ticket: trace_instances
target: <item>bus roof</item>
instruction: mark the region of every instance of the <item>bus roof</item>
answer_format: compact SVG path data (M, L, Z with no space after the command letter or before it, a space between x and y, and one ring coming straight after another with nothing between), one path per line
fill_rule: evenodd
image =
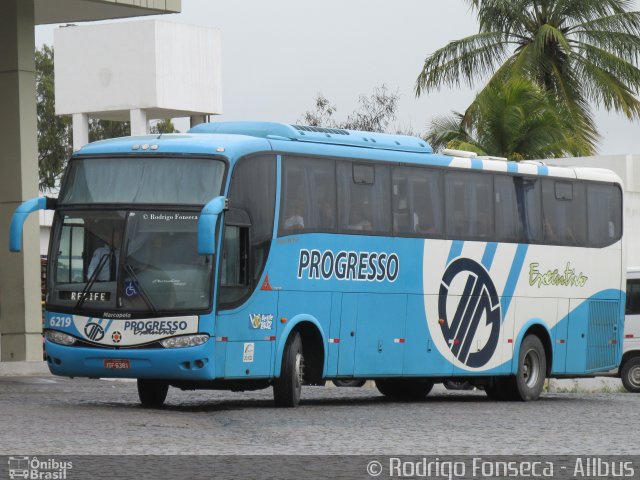
M207 133L238 134L274 140L285 140L346 146L428 154L434 153L432 147L423 139L416 137L404 135L397 135L360 131L310 126L291 125L282 123L266 122L213 122L198 125L191 129L188 133Z
M212 122L198 125L183 134L170 134L124 137L96 142L84 146L73 156L92 155L147 153L195 154L221 154L233 161L249 153L271 151L304 155L320 155L355 159L374 160L449 167L465 169L494 171L565 178L573 178L621 183L620 179L614 172L604 169L549 166L542 162L534 161L511 162L491 159L456 157L436 154L427 142L418 137L318 127L302 126L271 122Z

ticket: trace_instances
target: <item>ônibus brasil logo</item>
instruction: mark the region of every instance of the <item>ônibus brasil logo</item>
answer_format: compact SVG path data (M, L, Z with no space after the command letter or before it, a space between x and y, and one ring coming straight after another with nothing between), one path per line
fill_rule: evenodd
M438 308L439 318L445 321L441 323L442 333L454 356L465 365L475 368L481 367L489 361L495 351L499 335L501 319L501 311L499 299L496 289L488 273L482 265L468 258L459 258L450 264L446 270L440 287ZM463 276L455 282L463 281L464 288L454 311L450 302L447 301L450 287L453 281L457 276ZM483 332L482 336L478 335L479 328ZM488 336L484 333L488 330Z

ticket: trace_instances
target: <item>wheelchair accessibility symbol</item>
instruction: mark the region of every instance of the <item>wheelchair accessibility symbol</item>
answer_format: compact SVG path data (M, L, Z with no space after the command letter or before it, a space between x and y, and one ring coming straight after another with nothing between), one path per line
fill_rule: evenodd
M125 295L128 297L133 297L138 295L138 292L133 281L129 280L125 280Z
M451 263L445 272L440 287L438 309L440 319L444 320L441 324L442 333L451 351L458 360L469 367L478 368L489 362L496 349L499 336L501 320L501 310L499 298L494 284L485 268L480 264L468 258L460 258ZM456 285L464 285L463 293L458 298L458 303L452 309L452 302L448 300L450 286L457 276L464 276L456 281Z

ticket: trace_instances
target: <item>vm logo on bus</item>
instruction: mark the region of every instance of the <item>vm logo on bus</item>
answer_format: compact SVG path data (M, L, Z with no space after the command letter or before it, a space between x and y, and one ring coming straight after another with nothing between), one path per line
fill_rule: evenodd
M488 273L482 265L468 258L459 258L450 264L446 270L440 287L438 309L440 319L445 320L441 325L442 333L454 356L461 362L470 367L476 368L484 366L492 357L496 349L500 330L501 318L501 311L499 299L496 289ZM457 286L465 285L461 296L456 295L458 302L448 301L449 290L454 280Z
M92 322L88 322L84 328L84 332L87 338L93 341L99 341L103 339L105 334L104 330L100 324Z

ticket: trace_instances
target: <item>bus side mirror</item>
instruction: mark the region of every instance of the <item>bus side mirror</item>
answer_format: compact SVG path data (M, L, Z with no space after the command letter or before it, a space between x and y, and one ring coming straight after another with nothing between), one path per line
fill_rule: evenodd
M227 207L227 202L225 196L219 196L209 201L202 209L198 223L198 255L211 255L215 254L215 231L218 217Z
M13 214L10 226L10 233L9 244L11 252L20 252L22 249L23 226L28 216L33 212L41 210L54 210L57 205L57 199L44 197L36 197L22 203Z

